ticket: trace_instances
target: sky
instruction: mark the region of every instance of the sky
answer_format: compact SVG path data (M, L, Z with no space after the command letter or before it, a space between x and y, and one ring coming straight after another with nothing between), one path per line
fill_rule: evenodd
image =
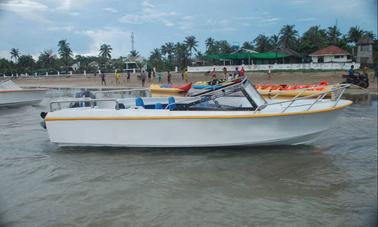
M319 25L324 28L337 24L342 33L346 33L351 26L358 26L362 29L372 31L377 35L377 0L144 0L140 1L134 0L0 0L0 57L10 58L9 52L11 48L18 48L22 54L30 54L35 58L44 50L50 49L57 53L57 44L59 40L65 39L69 42L74 54L89 55L98 55L100 45L104 43L112 45L112 57L127 56L131 49L131 31L135 35L135 48L142 56L147 57L154 48L159 48L163 43L183 41L186 36L194 35L199 42L199 50L205 51L205 40L209 37L219 40L226 40L235 45L241 45L245 41L253 41L257 35L262 34L269 36L278 33L282 26L287 24L294 25L296 30L301 34L307 30L310 26Z

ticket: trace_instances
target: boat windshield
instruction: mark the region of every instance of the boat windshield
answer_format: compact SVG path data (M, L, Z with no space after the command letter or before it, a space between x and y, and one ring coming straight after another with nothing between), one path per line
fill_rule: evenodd
M176 110L254 110L260 106L266 104L265 99L257 92L255 88L248 80L244 79L243 81L238 81L234 82L213 90L204 91L191 97L185 102L177 103Z

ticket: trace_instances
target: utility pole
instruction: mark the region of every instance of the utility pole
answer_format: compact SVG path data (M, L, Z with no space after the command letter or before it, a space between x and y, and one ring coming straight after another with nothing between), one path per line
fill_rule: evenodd
M132 31L131 36L131 50L134 51L135 50L134 47L134 34Z

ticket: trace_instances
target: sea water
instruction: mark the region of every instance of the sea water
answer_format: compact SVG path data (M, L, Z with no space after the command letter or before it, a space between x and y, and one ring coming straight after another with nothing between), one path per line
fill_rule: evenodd
M48 110L48 97L40 105L6 109L0 109L0 226L375 226L377 216L377 96L362 95L347 98L355 100L353 105L343 110L333 126L310 145L263 147L162 149L108 148L61 148L49 142L47 132L39 126L40 112ZM51 91L50 97L60 96L56 91Z

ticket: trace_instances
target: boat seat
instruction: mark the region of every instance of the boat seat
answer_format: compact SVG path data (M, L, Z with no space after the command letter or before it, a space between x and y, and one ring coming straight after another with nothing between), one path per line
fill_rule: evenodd
M173 110L176 109L176 105L175 98L171 96L171 97L168 98L168 106L169 110Z
M137 97L135 101L135 105L140 107L144 107L144 102L142 98L141 97Z
M125 109L125 105L122 103L118 103L118 108L117 107L116 105L116 109L121 109Z

